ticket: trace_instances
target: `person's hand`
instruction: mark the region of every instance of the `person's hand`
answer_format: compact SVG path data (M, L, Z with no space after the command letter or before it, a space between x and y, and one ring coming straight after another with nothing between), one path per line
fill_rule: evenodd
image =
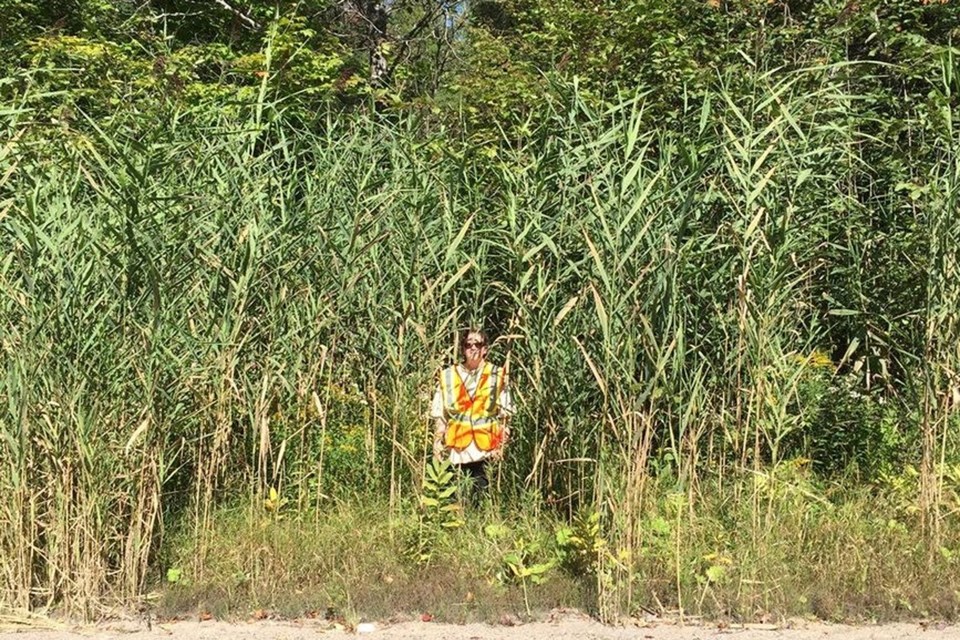
M433 459L438 462L442 460L446 451L446 447L441 439L437 438L439 439L435 439L433 446Z
M504 450L509 441L510 433L509 429L505 428L502 432L500 441L497 447L491 452L489 457L493 461L499 461L503 459L504 454Z

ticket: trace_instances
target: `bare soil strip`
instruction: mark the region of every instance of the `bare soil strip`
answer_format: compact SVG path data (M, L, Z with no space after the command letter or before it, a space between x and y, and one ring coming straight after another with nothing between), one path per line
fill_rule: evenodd
M960 626L937 623L904 623L852 626L803 621L794 621L781 625L680 624L676 622L641 622L618 626L605 626L583 616L565 615L549 621L521 624L488 625L484 624L456 625L417 621L393 623L367 622L350 629L323 621L262 621L233 623L218 621L181 621L148 625L144 622L80 627L61 626L52 622L42 629L32 625L3 624L0 628L0 637L19 640L79 640L86 638L101 640L164 640L171 637L180 640L315 640L319 637L335 640L339 638L366 638L370 640L694 640L818 640L829 639L856 640L886 640L922 638L928 640L960 640Z

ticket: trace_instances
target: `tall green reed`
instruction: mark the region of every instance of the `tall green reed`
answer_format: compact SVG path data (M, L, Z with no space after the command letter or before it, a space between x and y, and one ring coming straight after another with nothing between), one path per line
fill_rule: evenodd
M957 247L960 240L960 217L957 213L960 184L960 141L955 120L955 106L958 83L956 51L950 49L942 53L942 84L933 95L931 114L938 126L930 133L936 161L927 175L918 172L906 186L919 203L919 214L926 228L929 254L925 276L924 349L922 356L922 431L921 490L920 497L925 532L939 545L944 516L942 509L944 481L951 427L956 427L960 400L960 295L960 254Z
M497 471L497 493L507 503L538 495L537 507L574 516L600 513L606 543L593 571L600 615L610 620L642 599L636 578L652 535L648 515L666 510L677 523L694 525L704 482L750 505L749 543L756 551L772 540L780 505L770 482L785 459L804 455L802 386L815 348L832 350L829 319L847 311L823 305L833 297L838 248L865 207L859 185L872 175L857 153L866 142L857 100L827 68L720 79L714 92L689 101L681 130L664 130L645 110L642 92L613 105L600 103L570 87L565 101L546 102L525 137L476 148L448 139L446 131L423 137L414 118L331 117L308 131L262 100L249 124L202 112L178 113L154 127L89 123L56 137L12 111L1 114L12 141L0 155L0 230L4 366L0 489L14 498L0 510L1 602L25 607L56 603L85 614L106 598L130 599L143 592L167 528L192 531L196 553L188 574L202 581L218 509L246 510L254 527L273 489L306 526L319 526L330 504L369 492L389 495L392 510L407 509L420 485L431 433L425 417L437 370L456 357L456 329L480 322L497 336L493 356L508 363L521 409L510 454ZM932 399L946 397L951 300L946 289L931 288L929 345L938 353ZM955 195L955 162L939 174L936 203L950 204ZM678 601L686 574L683 537L671 538ZM932 441L942 442L947 405L929 404ZM924 232L945 244L951 217L944 213ZM948 242L929 268L949 275ZM891 208L900 202L895 191L879 202ZM946 142L939 158L956 158Z

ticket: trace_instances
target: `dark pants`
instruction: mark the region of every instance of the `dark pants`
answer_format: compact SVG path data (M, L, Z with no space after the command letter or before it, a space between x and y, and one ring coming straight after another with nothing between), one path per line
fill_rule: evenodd
M462 478L467 484L466 491L471 501L476 501L479 497L485 493L489 485L489 480L487 474L487 460L480 460L480 461L459 465L458 466Z

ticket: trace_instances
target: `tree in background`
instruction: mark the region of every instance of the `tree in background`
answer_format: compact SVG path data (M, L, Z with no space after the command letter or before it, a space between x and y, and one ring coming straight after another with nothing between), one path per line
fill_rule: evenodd
M349 106L373 91L379 103L396 103L397 96L433 95L443 83L462 16L463 4L454 0L304 0L296 2L237 2L233 0L153 0L143 3L97 0L77 0L65 3L23 3L0 1L1 42L14 54L0 63L5 74L29 72L32 87L57 94L44 100L44 110L62 115L81 111L97 118L134 105L149 112L159 104L217 104L228 109L255 100L265 82L271 99L279 98L308 115L329 106Z

